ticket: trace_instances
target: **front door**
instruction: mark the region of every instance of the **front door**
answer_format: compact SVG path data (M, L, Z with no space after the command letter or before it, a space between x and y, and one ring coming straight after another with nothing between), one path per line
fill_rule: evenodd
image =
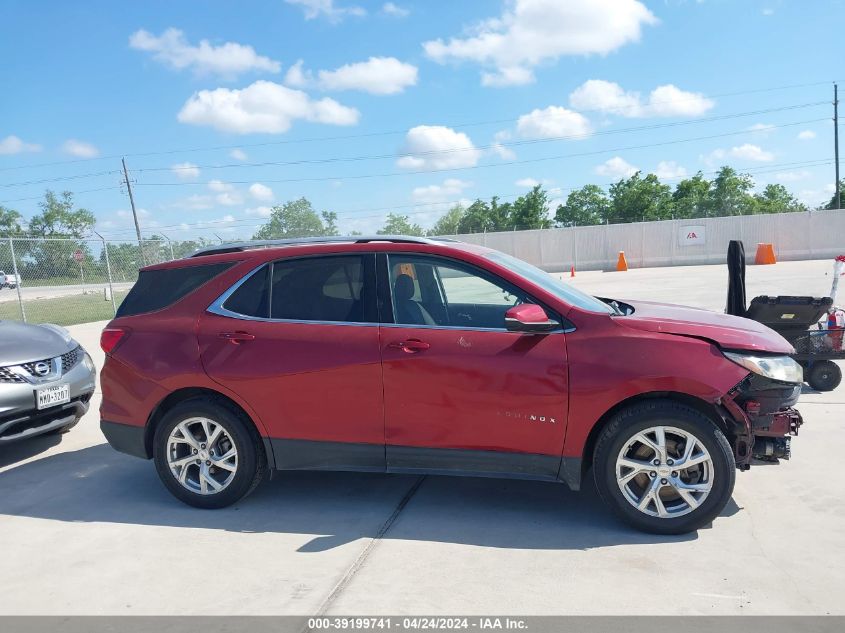
M381 372L377 318L375 314L375 256L352 254L287 259L264 265L218 300L199 321L199 340L202 362L209 376L247 401L267 428L278 468L385 470Z
M557 477L566 427L568 377L565 341L562 329L545 334L516 333L505 330L504 316L507 309L521 302L533 301L526 293L491 274L455 260L431 256L389 254L378 272L389 279L380 287L389 291L393 323L382 323L381 350L384 373L385 428L388 471L436 470L485 474L521 474L534 477Z

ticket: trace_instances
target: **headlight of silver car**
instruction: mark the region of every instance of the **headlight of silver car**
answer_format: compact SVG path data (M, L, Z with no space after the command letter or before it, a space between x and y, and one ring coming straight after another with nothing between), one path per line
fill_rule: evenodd
M84 366L91 372L95 372L96 371L94 363L92 359L88 353L84 351L83 362Z
M731 352L724 352L725 357L754 373L774 380L799 384L803 382L803 369L791 356L762 356L750 354Z

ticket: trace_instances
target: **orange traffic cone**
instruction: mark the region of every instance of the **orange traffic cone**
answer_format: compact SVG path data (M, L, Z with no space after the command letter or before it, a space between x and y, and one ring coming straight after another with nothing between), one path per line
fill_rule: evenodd
M571 266L570 277L575 277L576 275L575 266L573 265Z
M625 251L620 251L619 254L616 269L618 271L627 271L628 267L624 252Z
M755 264L761 265L777 263L773 248L773 244L769 243L758 243L755 258Z

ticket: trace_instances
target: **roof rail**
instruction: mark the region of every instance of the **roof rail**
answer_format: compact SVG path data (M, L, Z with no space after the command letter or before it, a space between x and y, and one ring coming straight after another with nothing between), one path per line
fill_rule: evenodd
M254 249L313 244L386 242L399 243L434 244L444 241L456 241L448 238L431 238L395 235L376 235L372 236L341 236L311 237L245 241L226 243L199 249L187 257L194 257L245 251Z

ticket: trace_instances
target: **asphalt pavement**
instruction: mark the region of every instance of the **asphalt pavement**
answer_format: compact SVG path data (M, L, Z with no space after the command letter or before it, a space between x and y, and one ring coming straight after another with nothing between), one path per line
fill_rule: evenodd
M0 537L4 543L0 579L0 613L7 614L523 614L845 614L845 501L838 449L845 444L845 386L827 394L806 389L799 405L806 423L793 443L793 459L776 466L758 466L738 475L735 495L720 518L694 534L666 537L641 534L612 519L590 487L578 494L556 484L506 480L339 473L280 473L242 502L225 510L203 511L184 506L162 489L151 463L117 453L105 444L98 427L99 392L82 423L66 435L0 448ZM608 273L578 273L573 283L591 292L623 298L664 300L722 310L728 281L725 266L701 266ZM767 267L748 267L749 294L824 294L829 290L831 262L786 262ZM70 327L100 366L103 359L96 343L102 323Z

